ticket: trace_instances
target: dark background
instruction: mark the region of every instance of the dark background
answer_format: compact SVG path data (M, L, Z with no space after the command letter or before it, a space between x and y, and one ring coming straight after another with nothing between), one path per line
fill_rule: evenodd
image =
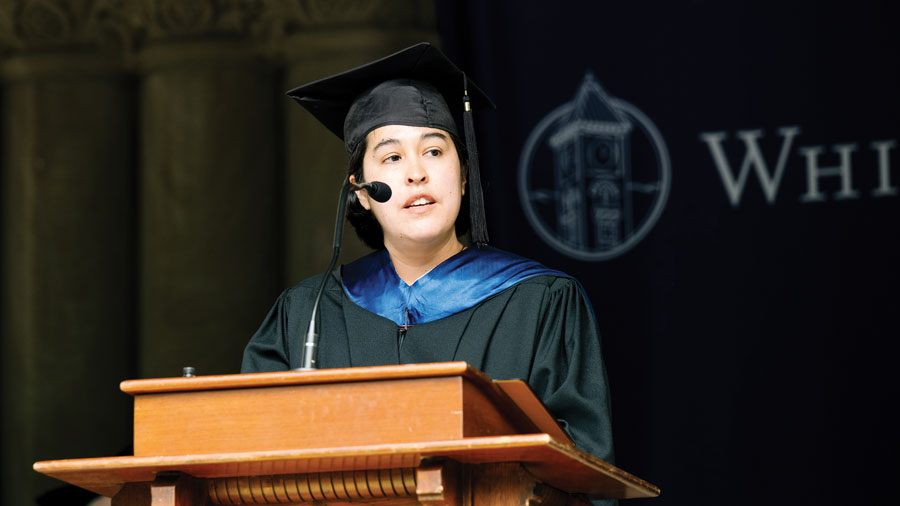
M183 366L195 366L199 375L235 373L243 348L281 290L323 270L330 258L334 207L347 161L342 143L282 94L285 90L381 57L423 40L439 44L497 102L498 110L475 113L492 243L569 273L581 280L597 312L611 389L618 466L663 488L662 497L634 504L705 505L894 504L898 470L896 351L900 195L876 196L878 162L870 143L891 140L890 184L900 188L898 7L878 1L646 2L362 0L221 1L217 0L0 0L0 330L0 503L78 503L62 483L32 471L33 461L128 454L131 440L132 399L117 389L123 379L179 376ZM544 242L525 219L516 184L524 141L543 117L572 99L589 70L609 94L640 108L662 133L672 162L671 191L658 223L631 250L609 261L586 262L564 256ZM799 126L775 200L768 203L755 173L750 174L738 204L732 206L702 134L720 131L732 172L737 173L746 151L737 132L761 129L760 148L771 173L782 144L778 128ZM853 143L852 179L859 198L838 200L839 179L820 177L823 202L801 202L807 189L804 147L822 146L819 167L836 167L835 145ZM346 230L342 263L368 251ZM651 173L645 146L632 143L635 170Z
M897 6L888 2L592 2L438 1L438 26L446 52L493 97L499 108L476 116L492 243L569 272L583 283L597 312L611 385L617 465L662 487L663 495L653 504L873 504L894 502L898 449L895 376L900 240L897 224L900 196L875 196L878 163L870 142L900 138ZM661 218L645 238L622 256L603 262L583 262L562 255L538 238L522 211L515 182L523 144L535 125L552 110L570 100L589 69L610 95L630 102L651 118L666 140L672 163L671 193ZM746 148L736 136L738 130L762 129L761 150L772 172L782 143L777 129L799 125L775 202L767 203L756 175L751 171L739 204L732 207L707 145L699 137L702 132L726 131L725 151L736 176ZM835 200L839 177L819 178L825 201L805 203L806 161L797 148L824 145L819 167L838 166L833 144L856 143L851 169L857 199ZM892 186L900 182L896 147L890 151Z

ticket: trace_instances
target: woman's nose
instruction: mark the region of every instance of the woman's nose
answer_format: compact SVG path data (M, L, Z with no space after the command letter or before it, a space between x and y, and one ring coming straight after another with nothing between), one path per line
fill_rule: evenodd
M427 173L421 161L415 160L408 164L407 182L409 184L418 184L427 182Z

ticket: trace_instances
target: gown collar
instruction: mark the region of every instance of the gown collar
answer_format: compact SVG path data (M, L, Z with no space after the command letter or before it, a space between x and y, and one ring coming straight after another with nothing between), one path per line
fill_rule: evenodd
M569 276L538 263L491 247L467 248L446 260L418 279L411 285L407 285L396 272L387 251L383 249L363 257L342 267L343 290L356 305L390 320L400 326L427 323L455 314L472 307L525 279L540 275Z

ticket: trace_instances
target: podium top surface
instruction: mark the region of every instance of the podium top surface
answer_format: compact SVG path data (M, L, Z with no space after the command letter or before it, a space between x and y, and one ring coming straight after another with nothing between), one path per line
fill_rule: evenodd
M339 383L385 380L461 376L479 386L491 385L492 381L487 375L463 362L443 362L435 363L378 366L314 370L310 371L289 371L203 376L143 379L123 381L120 385L122 391L131 395L186 391L234 389L310 384Z

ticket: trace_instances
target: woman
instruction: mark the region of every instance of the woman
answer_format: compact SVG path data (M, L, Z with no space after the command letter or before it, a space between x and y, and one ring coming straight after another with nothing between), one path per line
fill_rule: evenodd
M470 97L475 106L492 104L441 52L427 44L420 44L375 62L288 92L345 141L350 158L349 181L356 183L378 181L388 184L394 192L389 200L379 203L361 189L349 204L350 220L361 237L376 252L327 273L325 292L319 307L321 319L317 364L323 368L448 361L464 361L497 379L524 379L581 449L612 462L612 445L605 374L593 312L576 280L532 261L483 245L486 239L471 128L467 128L468 147L459 140L456 122L447 103ZM244 352L242 373L299 368L305 335L321 274L283 292ZM474 246L466 247L459 238L470 225L465 221L464 195L476 203L470 212Z

